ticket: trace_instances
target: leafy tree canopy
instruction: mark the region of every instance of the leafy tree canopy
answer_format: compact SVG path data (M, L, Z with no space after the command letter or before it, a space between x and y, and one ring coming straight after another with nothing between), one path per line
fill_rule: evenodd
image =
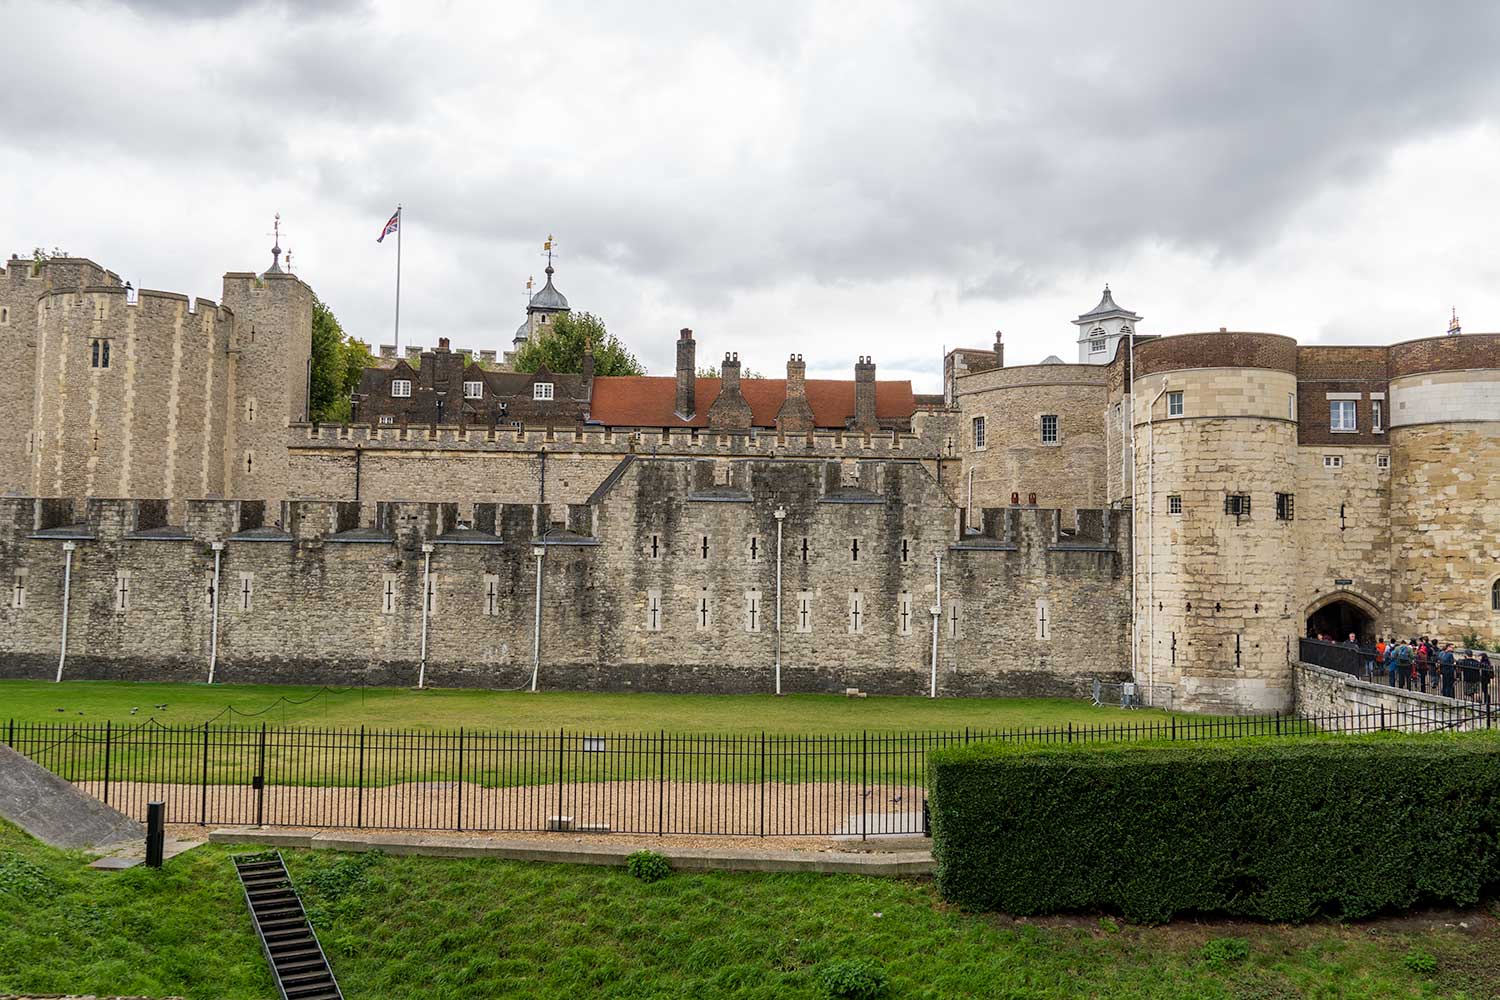
M540 334L520 347L513 360L515 371L534 372L543 367L554 373L581 373L585 344L591 344L594 357L594 372L596 376L645 375L645 368L619 339L608 332L602 318L587 312L558 313Z
M721 366L707 366L698 368L696 375L701 378L721 378ZM763 379L766 375L747 366L741 366L741 379Z
M315 296L313 308L310 419L316 422L343 422L350 418L351 410L350 395L357 387L364 369L374 364L375 360L368 346L345 333L333 312Z

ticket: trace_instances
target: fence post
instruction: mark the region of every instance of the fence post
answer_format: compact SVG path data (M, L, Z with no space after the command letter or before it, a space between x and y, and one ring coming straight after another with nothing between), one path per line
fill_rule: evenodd
M15 741L14 733L15 731L15 721L13 717L9 721L9 727L8 744L11 749L14 749Z
M266 723L262 721L258 741L258 750L257 773L255 782L256 800L256 826L263 826L266 750Z
M763 729L760 740L760 837L766 837L766 799L767 791L766 774L767 766L766 736Z
M365 754L365 725L360 726L358 749L358 778L357 801L357 828L362 828L364 788Z
M1171 719L1171 740L1176 742L1177 734L1177 720L1174 715Z
M664 831L665 772L665 733L663 729L659 731L658 756L658 836L662 835Z
M463 727L460 727L458 735L457 786L457 831L462 832L462 803L463 781L463 760L464 738Z
M200 825L206 825L209 751L209 740L210 724L207 720L204 724L203 743L201 800L200 809Z
M559 827L561 827L561 818L564 814L563 807L564 790L563 786L565 730L560 727L559 732L558 757L557 792L557 815L559 819Z
M872 791L869 785L868 772L868 731L864 730L862 734L862 753L861 766L862 784L864 793L861 797L862 806L861 839L866 841L868 837L868 802Z
M105 746L104 769L103 802L109 804L110 773L112 728L111 722L106 720L106 737Z
M969 728L967 725L964 732L964 743L966 746L969 742Z
M1073 742L1073 723L1069 720L1068 727L1068 735L1067 739L1070 744Z

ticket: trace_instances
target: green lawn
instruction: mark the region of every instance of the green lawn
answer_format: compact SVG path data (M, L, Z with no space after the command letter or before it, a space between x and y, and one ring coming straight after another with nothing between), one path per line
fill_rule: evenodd
M1013 997L1208 998L1494 998L1500 978L1500 940L1494 916L1481 913L1351 926L1321 924L1299 927L1185 923L1148 929L1096 918L1031 922L962 913L938 903L929 882L815 875L678 874L647 885L619 870L488 861L292 852L286 855L347 998L463 997L820 998L819 972L828 962L863 957L879 962L891 979L891 998ZM275 994L225 849L209 846L172 860L160 873L141 868L116 874L88 871L77 856L45 849L0 823L0 991L176 995L198 998L263 998Z
M1086 700L1050 699L875 697L856 699L824 695L701 695L503 692L460 689L356 688L328 694L315 687L71 681L62 683L0 680L0 726L10 718L20 722L138 722L149 716L168 724L200 724L211 717L221 723L445 729L643 731L738 733L814 733L943 729L1132 724L1163 720L1166 712L1094 708Z

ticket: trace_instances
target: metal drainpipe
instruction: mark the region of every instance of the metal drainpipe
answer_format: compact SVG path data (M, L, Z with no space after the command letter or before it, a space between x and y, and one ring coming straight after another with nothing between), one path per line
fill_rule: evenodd
M536 578L533 659L533 671L530 688L533 693L537 691L540 659L540 641L543 561L545 552L544 544L533 545L533 553L536 559Z
M972 528L973 524L973 492L974 470L972 467L968 470L967 483L967 500L966 504L967 512L967 527Z
M784 507L778 507L774 513L777 528L776 561L776 578L775 647L775 695L781 695L781 645L782 623L782 558L783 522L787 512Z
M1130 553L1131 597L1131 614L1130 625L1132 680L1138 684L1139 615L1136 580L1136 552L1139 543L1137 525L1137 497L1135 473L1135 431L1133 387L1135 378L1134 361L1134 325L1130 329L1128 348L1128 378L1124 381L1131 406L1130 411L1121 411L1129 425L1131 492L1132 505L1131 510L1132 548Z
M941 570L942 556L940 552L936 557L936 587L935 602L930 610L933 618L930 698L937 698L938 649L941 608Z
M65 553L64 584L62 609L60 652L57 672L55 682L61 682L67 651L68 625L69 611L71 568L72 558L76 545L74 541L65 541L63 547Z
M1148 638L1150 649L1148 660L1148 705L1154 706L1154 619L1155 613L1154 590L1154 408L1168 389L1168 379L1164 376L1160 389L1152 401L1148 410L1148 546Z
M420 658L418 688L423 689L425 685L425 670L427 663L427 641L430 594L430 559L434 548L432 543L424 543L422 549L424 556L420 650Z
M220 541L212 542L212 548L214 555L214 565L211 597L212 601L210 654L208 674L208 685L214 683L216 664L219 614L221 555L225 544Z

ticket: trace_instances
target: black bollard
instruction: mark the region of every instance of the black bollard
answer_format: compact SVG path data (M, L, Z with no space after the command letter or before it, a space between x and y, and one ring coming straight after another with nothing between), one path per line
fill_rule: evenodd
M146 857L145 863L148 867L160 868L163 864L165 807L164 802L149 802L147 812Z

